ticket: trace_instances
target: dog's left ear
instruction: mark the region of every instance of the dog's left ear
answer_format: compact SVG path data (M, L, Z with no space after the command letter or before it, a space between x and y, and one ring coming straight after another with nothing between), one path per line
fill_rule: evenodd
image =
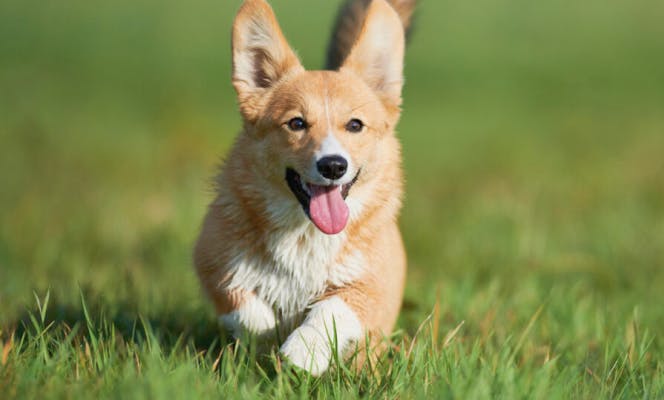
M303 69L297 57L286 41L270 6L263 0L245 0L234 21L232 37L233 69L233 84L237 92L241 111L246 120L253 123L258 119L264 105L265 95L277 82L285 76Z
M382 99L386 106L398 108L401 103L401 94L403 83L403 63L405 43L405 35L402 23L396 11L384 0L373 0L369 6L362 29L348 56L340 68L351 70L361 77Z

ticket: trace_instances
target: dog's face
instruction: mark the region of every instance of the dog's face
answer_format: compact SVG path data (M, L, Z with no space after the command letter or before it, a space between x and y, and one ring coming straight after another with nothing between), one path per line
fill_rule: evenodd
M283 37L270 8L264 0L246 0L236 19L233 32L233 82L237 92L251 149L266 180L278 190L286 190L316 226L325 234L336 234L345 229L350 213L347 201L357 187L377 178L385 160L381 160L381 144L386 137L393 135L393 129L398 119L401 98L404 33L398 16L384 0L374 0L369 8L363 28L347 59L338 71L305 71Z

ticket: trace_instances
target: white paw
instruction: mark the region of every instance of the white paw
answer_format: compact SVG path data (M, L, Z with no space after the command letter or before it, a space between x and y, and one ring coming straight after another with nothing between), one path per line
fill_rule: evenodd
M273 310L263 301L256 297L251 297L244 302L240 308L230 313L219 316L219 322L230 331L235 338L239 338L245 333L261 336L270 334L274 331L276 324L276 320Z
M340 297L334 296L313 305L303 324L290 334L280 351L293 365L306 370L313 375L317 376L325 372L328 368L334 350L340 355L348 344L361 338L363 333L363 328L354 311Z
M280 351L288 360L292 364L300 368L308 371L311 375L318 376L325 372L328 369L332 353L330 345L330 341L324 332L319 332L316 328L307 325L303 325L293 331L282 346Z

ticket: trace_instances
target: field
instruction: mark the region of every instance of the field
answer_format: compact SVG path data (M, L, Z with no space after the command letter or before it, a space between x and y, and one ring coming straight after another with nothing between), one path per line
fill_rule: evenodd
M7 0L0 2L0 398L49 398L188 399L199 398L543 398L664 398L664 2L655 0L526 2L522 0L422 1L407 57L404 111L398 132L404 146L407 193L401 224L409 256L409 277L392 353L380 364L357 373L341 367L317 380L285 367L272 355L254 354L252 346L233 346L216 325L212 310L200 293L191 265L191 249L211 192L210 179L241 125L230 78L230 24L240 1L117 0L112 2ZM308 68L319 69L337 1L271 0L287 36Z

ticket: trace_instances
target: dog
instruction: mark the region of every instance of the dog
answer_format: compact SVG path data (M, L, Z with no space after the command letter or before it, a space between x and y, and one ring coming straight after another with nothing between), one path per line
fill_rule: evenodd
M271 6L264 0L246 0L238 12L232 28L232 79L244 125L216 179L216 195L207 212L194 251L194 264L203 288L214 305L220 322L237 338L253 336L263 340L285 338L279 353L291 364L315 376L326 372L336 351L343 358L355 344L355 349L378 348L384 337L392 332L402 303L406 266L405 252L397 221L402 202L403 182L400 144L394 131L401 113L405 35L415 4L415 0L351 0L341 9L329 48L327 70L306 72L283 36Z

